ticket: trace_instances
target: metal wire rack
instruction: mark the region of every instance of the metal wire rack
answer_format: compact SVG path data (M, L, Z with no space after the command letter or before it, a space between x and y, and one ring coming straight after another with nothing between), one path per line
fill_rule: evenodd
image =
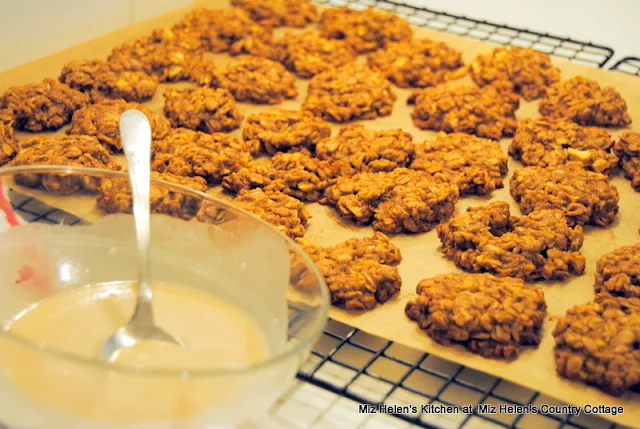
M630 74L640 76L640 58L636 57L626 57L616 62L611 68L612 70L616 70Z

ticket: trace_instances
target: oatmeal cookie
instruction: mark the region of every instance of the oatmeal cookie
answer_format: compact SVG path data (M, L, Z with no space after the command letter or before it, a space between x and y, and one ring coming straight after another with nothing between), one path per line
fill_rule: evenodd
M178 192L172 191L164 185L152 183L150 189L150 213L165 214L187 220L193 218L199 210L201 199ZM98 190L97 207L108 213L132 213L132 193L129 179L104 179ZM166 173L151 172L151 177L169 182L173 184L184 186L202 192L207 192L207 182L199 177L184 177Z
M305 205L297 199L278 191L265 191L259 188L248 190L243 190L234 198L233 203L256 215L277 228L278 230L292 238L303 237L306 231L306 225L310 216L306 209Z
M322 247L315 245L304 239L296 239L296 241L315 263L323 274L328 287L332 304L350 310L369 310L374 308L380 303L385 303L399 292L402 280L395 265L402 260L400 250L389 241L388 237L377 231L372 237L356 238L350 239L333 246ZM302 278L294 278L293 284L304 288L305 282L304 276L309 272L297 270L293 261L292 271L299 274Z
M135 109L144 113L149 120L152 131L152 137L155 139L161 139L165 137L170 129L170 123L163 115L156 113L137 103L130 103L120 99L116 100L106 99L83 108L75 112L71 123L71 127L67 130L67 134L72 135L88 135L97 137L101 144L113 153L122 152L122 145L119 130L119 122L121 114L130 109Z
M283 65L265 58L253 57L244 57L219 68L220 86L230 91L237 101L242 101L263 104L279 104L285 100L297 97L298 92L295 86L295 76L285 69Z
M0 110L0 167L13 159L19 150L19 146L14 134L14 119L13 112L8 109Z
M22 149L8 165L13 166L49 165L66 166L73 166L97 168L113 170L121 170L119 166L112 160L109 153L100 143L97 138L90 136L66 136L62 137L36 137L21 143ZM16 183L25 186L35 188L42 187L48 191L60 195L71 195L82 189L92 191L96 190L99 185L97 178L93 177L84 177L64 175L42 174L20 174L15 177Z
M372 7L360 11L344 7L339 8L330 8L323 11L320 17L320 26L321 34L327 38L344 40L360 53L365 53L384 47L391 42L409 41L412 37L413 33L408 22L397 14Z
M626 103L617 91L612 87L601 88L597 82L580 76L565 81L559 82L546 89L546 94L539 104L539 112L544 116L567 119L582 125L593 125L598 126L621 127L629 125L632 121L627 109Z
M180 89L170 88L164 91L165 104L164 112L173 127L182 127L209 133L216 132L228 132L240 127L243 116L239 111L234 98L226 89L219 88L215 89L202 87Z
M614 152L620 159L620 165L626 178L631 181L631 183L635 190L640 192L640 133L636 132L624 132L614 146Z
M640 383L640 299L613 297L600 293L593 301L570 308L565 315L559 319L554 330L556 369L561 376L594 386L614 396L620 396Z
M172 128L165 137L160 140L154 140L152 144L152 154L163 153L172 153L181 146L192 144L197 146L204 147L214 150L220 150L225 148L229 148L242 153L246 153L254 156L260 153L260 142L257 140L243 140L224 133L205 133L185 128Z
M40 83L23 85L19 87L11 87L0 98L0 109L9 109L14 114L14 127L19 130L34 132L56 130L67 124L71 119L72 114L77 110L89 104L90 100L87 95L53 79L47 78Z
M262 188L266 191L278 191L302 200L314 202L319 200L328 184L331 174L330 165L325 161L319 160L301 152L287 153L279 152L269 159L256 160L235 173L225 177L222 183L222 187L229 192L236 193L246 189Z
M416 150L415 158L410 167L417 170L422 170L448 181L456 184L463 195L468 194L485 195L490 193L494 190L503 188L503 179L508 170L507 164L508 160L499 143L494 141L463 133L454 133L450 134L440 133L436 140L424 142L415 146Z
M433 86L462 77L467 73L467 69L464 65L460 52L452 48L445 43L426 39L415 39L411 41L390 43L385 47L367 55L367 62L370 68L381 73L392 82L400 87L407 88L412 87L421 88Z
M352 63L336 69L328 70L313 77L310 81L306 100L303 109L332 122L345 122L358 119L373 119L392 114L393 104L397 97L393 91L389 82L380 73L376 72L361 64Z
M596 293L607 293L616 296L631 298L640 298L640 243L633 245L619 248L600 257L596 264L595 285L595 289Z
M245 139L250 140L256 139L261 143L267 153L274 154L280 151L285 152L294 149L304 149L313 150L319 141L331 135L331 126L308 112L287 110L273 110L266 112L254 114L248 117L243 129L243 135Z
M420 281L416 289L418 297L406 304L405 311L406 315L417 323L437 343L447 345L454 343L462 344L472 351L486 358L516 358L520 353L522 346L539 344L541 340L541 330L547 311L544 295L541 289L527 286L521 279L506 277L499 277L489 274L443 274Z
M537 210L548 209L557 209L564 212L569 225L589 225L606 226L611 224L615 221L618 210L619 195L615 186L610 183L606 175L585 170L580 162L572 162L561 166L553 167L528 167L515 171L510 182L510 191L523 213L527 214Z
M302 28L316 21L318 17L317 7L309 0L271 0L267 1L259 0L232 0L231 4L244 10L248 13L251 18L257 22L270 27L278 27L282 26Z
M583 243L583 230L581 226L570 227L562 210L546 209L536 211L521 217L511 215L508 203L501 201L497 201L484 206L468 208L466 213L455 213L449 221L438 226L437 231L442 244L441 251L461 268L474 272L487 272L502 277L511 277L522 278L526 281L560 279L565 279L571 274L583 274L585 266L585 258L579 251Z
M532 49L514 46L509 48L499 47L486 55L479 55L471 65L471 75L474 82L480 86L493 85L508 89L520 95L527 101L531 101L543 96L547 87L560 81L560 69L554 66L549 55Z
M390 172L360 173L350 177L340 177L327 189L324 202L334 207L341 216L362 225L372 224L373 229L389 234L426 232L450 216L459 197L459 191L456 186L437 179L425 172L399 168Z
M498 140L504 137L511 137L516 130L517 124L515 113L519 106L519 96L506 92L501 92L492 87L479 88L461 85L453 86L440 85L435 87L415 90L408 99L408 104L415 104L415 109L411 116L417 128L448 132L461 132Z
M142 102L151 99L155 93L158 86L157 78L152 76L141 70L127 70L125 66L117 63L110 63L100 60L77 60L66 64L63 68L59 77L59 81L75 89L88 94L93 102L99 101L106 98L113 99L122 99L132 102Z
M415 156L415 147L410 134L400 129L381 130L377 131L365 129L362 125L348 125L341 128L336 136L322 140L316 146L315 154L318 158L331 162L334 172L334 176L350 176L363 172L388 172L400 167L407 167Z

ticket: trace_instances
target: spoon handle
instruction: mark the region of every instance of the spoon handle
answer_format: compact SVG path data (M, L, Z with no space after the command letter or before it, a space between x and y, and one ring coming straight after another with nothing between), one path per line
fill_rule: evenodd
M150 246L150 172L151 128L147 117L141 112L137 110L127 110L120 116L120 134L124 151L128 161L128 170L132 186L133 204L133 210L138 249L138 300L134 316L145 316L150 323L153 319L151 306L152 290L149 282L150 276L149 250Z

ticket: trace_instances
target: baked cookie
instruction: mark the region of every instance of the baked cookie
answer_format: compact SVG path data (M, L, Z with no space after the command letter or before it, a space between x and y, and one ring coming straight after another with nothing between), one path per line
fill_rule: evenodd
M484 206L467 208L466 213L455 213L449 221L438 226L437 231L442 244L441 252L453 260L458 267L474 272L486 272L502 277L511 277L522 278L527 281L541 280L564 279L571 274L583 274L585 266L585 257L578 252L582 246L584 236L581 226L570 227L563 211L555 209L545 209L536 211L521 217L511 215L508 203L501 201L497 201Z
M393 91L389 82L380 73L376 72L361 64L352 63L341 67L328 70L313 77L310 81L307 92L307 97L302 109L312 112L315 115L332 122L345 122L358 119L373 119L392 114L393 104L397 97Z
M309 0L271 0L267 1L259 0L232 0L231 4L246 11L252 19L261 24L271 27L278 27L282 26L293 27L304 27L316 21L318 17L317 7Z
M620 396L640 383L640 306L640 299L613 297L600 293L593 301L570 308L565 315L559 319L553 332L556 343L555 348L556 370L560 376L594 386L614 396Z
M632 121L627 109L626 102L616 90L612 87L601 88L597 82L578 75L571 79L557 83L546 89L546 94L539 104L539 111L541 115L556 119L561 118L569 120L585 126L591 125L613 127L623 127L629 125Z
M410 134L400 129L381 130L377 131L365 129L362 125L348 125L341 128L336 136L322 140L316 145L315 154L317 158L331 162L335 176L350 176L363 172L388 172L400 167L407 167L415 156L415 147Z
M636 132L624 132L614 146L614 152L620 159L620 166L622 169L626 178L631 181L631 184L635 190L640 192L640 133Z
M56 130L67 124L75 111L89 104L90 100L87 95L53 79L47 78L40 83L32 84L9 88L0 98L0 109L8 109L14 114L14 127L19 130L34 132Z
M519 97L513 93L499 91L492 87L479 88L460 85L454 86L441 85L434 87L415 90L408 99L408 103L416 105L412 116L413 122L418 128L446 132L462 132L496 140L514 135L517 125L515 113L519 106Z
M221 186L226 190L233 193L256 188L261 188L267 191L278 191L302 200L311 202L318 201L323 194L331 175L330 165L325 161L319 160L301 152L287 153L279 152L269 159L256 160L238 171L224 178Z
M596 264L595 285L595 289L596 293L606 293L616 296L631 298L640 298L640 243L634 245L621 247L600 257Z
M509 154L526 166L555 167L574 161L581 162L586 169L605 174L617 165L618 159L612 151L614 141L606 131L595 127L582 127L572 122L562 119L540 118L536 120L526 118L520 121L513 139L509 147Z
M443 274L420 281L416 287L417 298L408 302L405 308L406 315L417 323L437 343L447 345L454 343L463 345L472 351L486 358L517 358L523 346L532 345L537 346L541 340L541 329L547 313L547 308L542 290L538 288L528 286L520 279L508 277L499 277L489 274Z
M486 55L478 55L471 65L471 76L475 83L480 86L493 85L497 87L510 90L520 95L527 101L531 101L543 96L547 87L560 81L560 69L554 66L549 55L529 48L515 46L509 48L499 47Z
M619 195L615 186L610 183L606 175L585 170L580 162L572 162L556 167L528 167L515 171L510 182L510 191L523 213L527 214L537 210L548 209L557 209L564 212L569 225L589 225L606 226L611 224L615 221L618 210Z
M161 139L165 137L169 131L171 126L169 122L163 115L156 113L137 103L130 103L120 99L116 100L106 99L83 108L74 113L71 123L71 127L67 130L67 134L72 135L87 135L97 137L101 144L111 152L114 153L122 152L123 149L120 137L119 124L121 114L130 109L135 109L144 113L149 120L152 131L152 137L155 139Z
M440 133L436 139L415 145L415 157L410 167L417 170L422 170L457 185L461 194L487 195L494 190L503 188L503 180L508 170L507 164L508 158L502 151L500 144L494 141L463 133L454 133L450 134Z
M106 98L113 99L122 99L132 102L142 102L151 99L155 93L158 86L157 78L152 76L141 70L127 70L125 66L117 63L111 63L100 60L77 60L66 64L62 69L59 81L75 89L88 94L93 102L99 101Z
M260 142L267 153L274 154L280 151L284 152L301 149L313 150L319 141L331 135L331 126L308 112L287 110L273 110L254 114L248 117L243 129L243 135L245 139L250 140L256 139Z
M22 166L46 165L86 167L113 170L120 170L120 166L112 160L109 153L100 143L96 137L90 136L65 136L61 137L36 137L21 143L22 149L9 164L13 167ZM100 180L96 177L89 176L85 177L68 175L40 174L27 173L14 176L17 184L33 188L43 188L48 191L60 195L70 195L83 190L94 191L98 188Z
M456 186L435 178L427 173L403 168L399 168L390 172L360 173L350 177L340 177L326 190L324 202L336 208L340 216L362 225L371 224L374 230L390 234L427 232L439 223L445 220L453 213L455 204L459 197L459 191Z
M172 128L165 137L160 140L154 140L152 144L152 154L162 153L171 153L181 146L191 144L216 150L228 148L254 156L260 154L260 142L257 140L243 140L224 133L206 133L184 128Z
M407 21L396 14L372 7L362 10L356 10L345 7L339 8L329 8L323 11L320 17L320 30L322 35L327 38L344 40L360 53L370 52L385 46L391 42L409 41L413 34L411 27Z
M0 167L13 159L19 150L19 146L14 134L13 124L14 126L14 116L12 111L8 109L0 110Z
M150 207L151 213L164 214L186 220L192 219L199 210L202 199L184 193L172 191L164 185L156 184L152 180L150 190ZM132 193L129 179L121 179L107 179L103 180L98 190L97 207L108 213L132 213ZM205 193L207 189L207 182L199 177L186 177L165 173L152 172L151 177L196 190Z
M367 56L367 62L370 68L381 73L388 79L399 87L407 88L412 87L421 88L433 86L462 77L468 72L463 63L461 53L445 43L426 39L415 39L410 41L389 43L387 46L372 53Z
M310 216L306 209L305 205L299 200L295 198L278 191L265 191L259 188L248 190L243 190L233 199L233 203L256 215L274 226L283 233L292 238L303 237L306 231L306 225Z
M395 265L402 260L400 250L389 241L388 237L377 231L372 237L356 238L350 239L333 246L322 247L311 243L304 239L296 239L296 241L315 263L324 276L328 287L332 304L350 310L371 310L379 304L387 302L400 291L402 280ZM306 283L305 277L312 273L298 269L294 258L292 265L292 284L304 289ZM312 274L309 278L314 281Z
M219 68L220 86L230 91L236 100L261 104L279 104L285 100L297 97L298 92L295 86L295 76L285 69L283 65L265 58L253 57L244 57L236 60Z
M216 89L204 87L195 87L182 89L168 88L163 94L165 99L164 112L173 127L182 127L209 133L218 132L228 132L240 127L243 117L238 108L235 100L228 90L220 88Z

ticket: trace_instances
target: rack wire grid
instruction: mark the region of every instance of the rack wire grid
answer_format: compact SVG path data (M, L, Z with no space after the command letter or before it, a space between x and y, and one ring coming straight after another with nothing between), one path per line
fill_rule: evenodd
M637 76L640 76L640 57L627 57L622 59L621 59L614 64L611 69Z

